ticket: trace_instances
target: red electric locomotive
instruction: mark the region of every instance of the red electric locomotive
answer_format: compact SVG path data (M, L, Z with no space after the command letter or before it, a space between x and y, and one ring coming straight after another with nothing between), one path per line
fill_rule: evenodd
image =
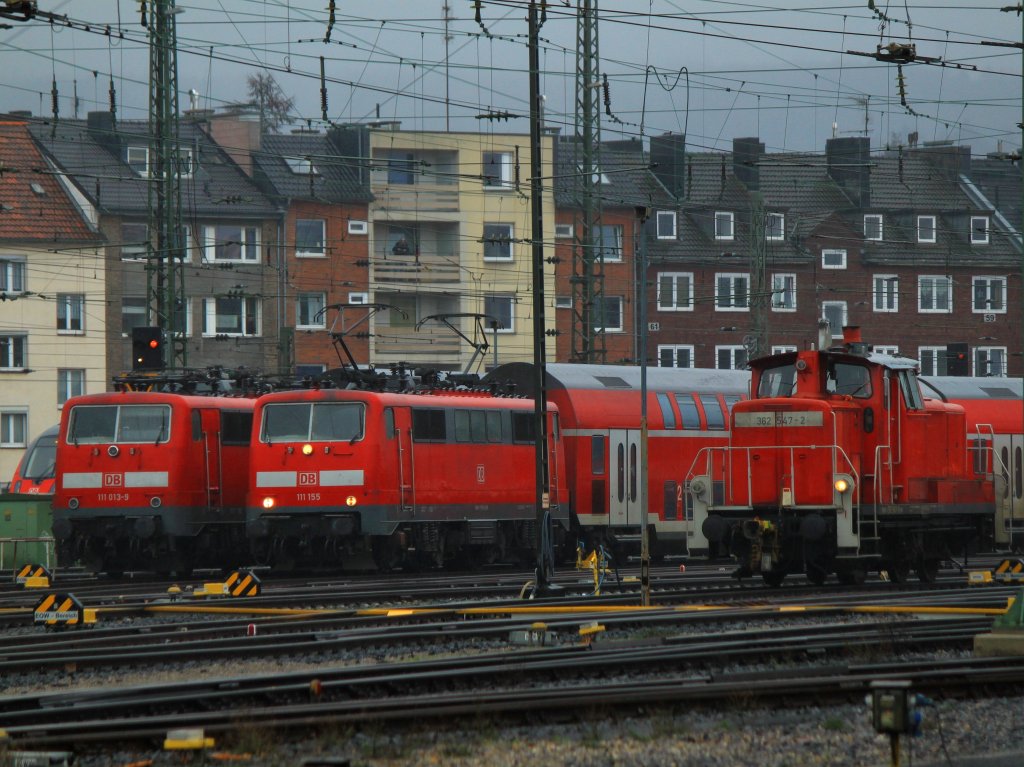
M323 388L278 392L261 396L255 409L246 530L258 558L283 569L294 564L367 566L370 554L377 566L385 570L398 565L420 567L459 562L467 565L530 553L536 537L534 407L530 400L457 389L404 391ZM569 525L566 483L558 411L548 412L550 447L548 492L553 529L560 539Z
M16 469L10 484L10 492L26 494L53 495L55 483L56 444L60 426L55 425L45 430L30 443Z
M915 359L872 354L854 329L847 329L842 348L780 354L751 361L753 398L734 407L728 447L703 449L686 477L694 509L691 554L730 552L740 562L740 574L760 572L768 584L779 584L787 573L803 571L816 583L834 571L843 582L859 582L872 567L886 570L892 580L904 580L912 567L924 581L934 579L941 559L970 545L985 547L992 541L996 484L991 451L985 451L980 433L970 438L964 406L923 396Z
M196 566L226 566L243 563L229 558L244 552L244 505L254 400L239 397L201 396L152 391L124 391L75 397L64 404L57 448L58 475L54 502L54 534L58 541L61 562L81 561L92 570L118 574L131 568L186 575Z
M560 414L570 500L574 520L589 548L600 542L620 557L638 551L641 526L641 368L634 366L556 364L546 364L548 397ZM647 475L648 527L652 555L686 552L690 526L679 466L688 466L702 447L727 445L729 411L748 394L750 376L746 371L666 368L647 369L648 427ZM518 393L534 395L533 365L512 362L489 373L486 380L514 384Z

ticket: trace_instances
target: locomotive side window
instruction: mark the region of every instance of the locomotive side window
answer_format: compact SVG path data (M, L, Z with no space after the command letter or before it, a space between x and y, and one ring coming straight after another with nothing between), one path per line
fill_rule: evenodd
M865 366L839 362L829 366L827 371L826 386L827 391L840 395L848 395L860 398L869 398L872 393L871 387L870 372Z
M392 440L395 436L395 417L393 408L385 408L384 413L384 419L385 439Z
M456 410L454 415L455 437L456 442L470 442L470 411L466 410Z
M675 394L682 418L682 424L684 429L700 429L700 420L698 411L692 395Z
M764 370L761 375L758 390L758 397L790 397L796 389L796 370L795 363L791 363Z
M513 437L514 443L533 443L535 440L534 417L533 413L519 412L512 413Z
M484 411L486 422L486 440L490 443L501 443L503 440L502 420L500 411Z
M221 411L221 441L223 445L244 446L249 444L251 437L253 414L248 411Z
M601 475L605 473L605 440L603 436L597 435L591 436L591 472L595 475Z
M201 416L199 410L193 410L191 416L192 438L193 441L198 441L202 439Z
M920 391L920 386L913 370L899 370L897 373L901 391L907 410L924 410L923 398Z
M721 430L725 429L725 416L717 398L712 395L700 395L700 400L704 410L708 429Z
M669 396L664 393L658 393L657 398L662 414L665 429L676 429L675 415Z
M420 441L441 442L446 441L447 433L444 410L434 409L413 409L412 413L413 429L413 440Z

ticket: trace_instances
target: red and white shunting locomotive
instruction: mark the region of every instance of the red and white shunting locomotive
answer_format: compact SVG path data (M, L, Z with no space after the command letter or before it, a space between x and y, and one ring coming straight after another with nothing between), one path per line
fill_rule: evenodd
M244 510L254 400L242 397L200 396L159 391L126 391L73 397L64 404L57 448L57 484L53 502L53 532L58 542L60 562L80 561L93 570L117 574L127 570L143 569L186 576L194 566L231 566L245 563Z
M768 584L779 584L787 573L802 572L818 583L834 572L843 582L860 582L871 569L885 570L893 581L905 580L913 568L923 581L934 580L941 560L972 548L1018 546L1024 534L1020 521L1021 382L1007 379L941 379L923 388L915 359L872 354L855 329L846 329L842 348L777 354L752 361L752 398L734 405L728 446L704 446L686 478L692 509L689 555L731 554L740 562L740 574L760 573Z

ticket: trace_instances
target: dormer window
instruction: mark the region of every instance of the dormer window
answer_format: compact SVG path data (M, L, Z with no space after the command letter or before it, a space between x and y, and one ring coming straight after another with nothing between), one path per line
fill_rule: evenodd
M148 177L149 173L149 147L133 146L126 147L126 162L135 174L144 177Z
M936 243L936 217L932 215L917 216L917 241L920 243Z
M986 216L972 216L970 221L971 223L971 232L970 239L972 244L989 244L989 218Z
M765 238L769 241L780 241L784 239L785 233L785 219L783 213L770 212L765 215Z
M865 214L863 221L863 225L864 239L872 241L879 241L883 240L883 216L880 214Z
M734 238L734 214L731 212L716 212L714 221L715 225L715 239L721 241L732 241Z
M676 239L676 211L657 211L656 217L657 235L657 239Z

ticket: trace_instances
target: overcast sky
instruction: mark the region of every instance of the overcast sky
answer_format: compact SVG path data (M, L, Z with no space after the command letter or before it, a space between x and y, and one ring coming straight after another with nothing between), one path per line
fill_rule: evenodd
M1021 49L980 45L981 41L1019 43L1022 37L1020 17L978 0L934 0L925 5L875 0L885 18L861 3L830 0L749 3L688 0L598 0L600 72L608 77L611 116L603 115L602 134L605 139L685 131L691 150L729 150L733 137L759 136L771 151L821 151L831 135L870 135L873 150L917 132L920 141L948 140L971 145L976 154L1019 148L1022 113ZM477 119L488 110L527 114L526 1L484 0L480 26L470 0L339 0L329 43L327 0L179 0L179 90L199 92L199 106L215 108L246 99L246 76L265 68L294 100L300 117L323 127L320 97L320 56L325 59L329 121L399 120L408 129L529 132L525 118L496 122ZM77 116L109 108L108 87L113 75L120 118L146 118L148 55L136 0L38 0L39 7L94 26L61 28L37 21L0 30L0 109L51 113L51 80L56 79L61 117ZM542 33L541 67L547 122L571 132L574 119L576 1L553 0ZM897 66L849 52L875 53L879 45L914 42L918 57L947 63L903 65L905 105L901 104ZM109 25L116 32L108 37L94 25Z

